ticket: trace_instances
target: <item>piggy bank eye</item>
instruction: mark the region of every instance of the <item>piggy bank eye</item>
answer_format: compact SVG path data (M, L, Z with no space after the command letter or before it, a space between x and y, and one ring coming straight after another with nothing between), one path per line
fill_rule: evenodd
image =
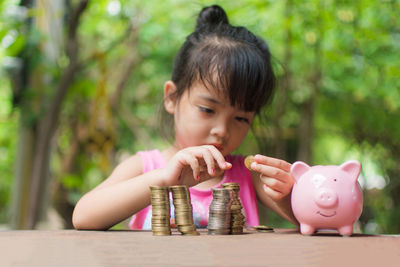
M337 180L335 177L334 181L336 182Z

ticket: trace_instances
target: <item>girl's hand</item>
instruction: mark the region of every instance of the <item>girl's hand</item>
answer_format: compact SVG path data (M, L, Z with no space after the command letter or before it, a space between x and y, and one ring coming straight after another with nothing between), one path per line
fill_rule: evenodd
M265 156L261 155L255 155L255 160L251 165L251 169L255 171L260 173L260 178L263 184L263 188L266 194L273 200L278 201L290 194L294 183L294 179L290 173L291 164L283 160L278 159Z
M166 174L166 185L183 185L192 186L209 179L222 175L224 171L231 168L232 166L228 161L227 163L220 151L211 145L202 145L204 146L189 147L181 150L175 154L169 162L167 167L165 168Z

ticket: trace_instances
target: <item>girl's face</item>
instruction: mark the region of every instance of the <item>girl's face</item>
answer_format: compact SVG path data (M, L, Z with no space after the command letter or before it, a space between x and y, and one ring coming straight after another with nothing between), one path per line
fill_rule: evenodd
M254 117L254 112L246 112L230 105L228 98L218 94L212 90L208 90L203 84L197 83L188 90L186 90L179 100L172 103L174 109L166 110L174 115L175 141L175 145L177 149L181 149L192 146L209 145L214 145L225 156L234 151L243 141L249 129Z

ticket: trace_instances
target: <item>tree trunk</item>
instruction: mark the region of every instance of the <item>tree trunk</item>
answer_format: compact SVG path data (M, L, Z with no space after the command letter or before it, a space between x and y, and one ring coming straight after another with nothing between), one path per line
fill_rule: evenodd
M23 229L27 218L29 198L29 192L31 183L30 179L32 170L33 157L34 153L33 149L34 143L34 130L25 126L22 118L20 120L20 127L18 137L18 145L15 163L13 192L11 201L10 222L11 229ZM24 111L21 111L21 117L24 115Z
M121 97L124 90L133 70L139 65L142 59L138 53L132 52L118 64L121 71L106 62L106 58L110 50L117 45L124 45L130 48L138 46L139 30L139 21L134 25L132 20L123 35L115 40L104 52L96 52L100 75L98 79L98 85L97 96L91 100L84 100L88 104L83 108L81 102L77 101L74 103L76 110L81 109L82 113L88 114L89 122L84 122L80 121L79 116L71 116L66 125L70 125L71 136L69 141L70 143L67 150L60 154L62 164L60 172L62 176L66 174L78 175L84 172L82 168L80 159L82 155L89 157L93 154L99 155L103 158L102 162L110 163L114 153L112 149L116 146L117 136L116 132L117 125L116 118L123 115L114 116L121 113L120 106ZM70 190L60 181L63 179L55 179L52 195L53 204L57 211L63 220L64 228L73 228L72 221L72 215L75 203L71 203L69 196ZM115 71L121 74L112 86L116 88L110 91L109 70ZM126 124L130 125L131 120ZM131 118L131 113L127 117ZM88 148L90 143L91 150ZM98 118L102 118L101 122ZM97 148L93 151L93 147Z
M45 74L40 72L40 67L27 74L28 82L25 86L35 93L37 103L26 102L21 104L21 131L16 166L14 192L16 196L13 201L13 209L12 227L19 229L34 229L38 221L45 214L46 200L48 196L49 172L50 155L54 134L57 127L57 122L66 93L79 66L77 59L78 46L76 32L79 23L79 19L88 4L88 0L82 0L71 13L67 31L66 52L69 59L69 64L63 72L53 94L48 96L38 90L44 87L43 83L46 79ZM41 45L43 56L51 61L55 61L59 55L61 36L63 32L62 24L63 4L62 0L53 1L47 0L36 1L35 9L40 10L35 21L35 25L46 37L46 42ZM34 121L32 125L24 123L22 119L32 116L34 106L40 106L38 114L44 114L42 118ZM41 103L49 103L48 107ZM27 142L26 137L29 137Z

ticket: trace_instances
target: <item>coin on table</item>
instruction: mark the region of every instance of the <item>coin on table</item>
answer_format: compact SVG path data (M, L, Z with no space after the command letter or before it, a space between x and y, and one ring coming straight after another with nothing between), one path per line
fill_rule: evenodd
M257 226L252 226L252 228L256 230L258 232L274 232L274 229L271 227L263 225L259 225Z
M253 170L251 169L251 165L255 160L255 159L253 155L250 155L246 157L244 161L245 166L250 170Z

